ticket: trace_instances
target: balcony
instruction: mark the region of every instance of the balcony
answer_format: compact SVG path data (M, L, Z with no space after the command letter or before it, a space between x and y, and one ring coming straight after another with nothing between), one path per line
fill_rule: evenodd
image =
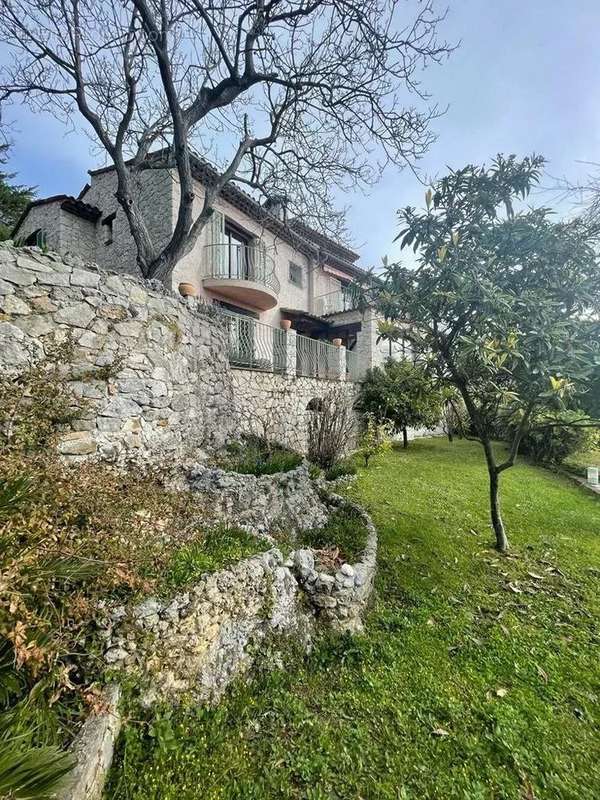
M317 316L324 316L356 310L360 308L358 291L350 287L346 287L315 297L314 302L314 314Z
M248 305L261 311L268 310L277 306L280 284L275 272L275 261L261 246L224 243L205 246L203 287L233 301Z

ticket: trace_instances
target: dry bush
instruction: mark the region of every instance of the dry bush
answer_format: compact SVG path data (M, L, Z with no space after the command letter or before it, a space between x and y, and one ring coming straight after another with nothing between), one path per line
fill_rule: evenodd
M308 456L310 461L327 470L343 456L353 438L354 432L354 420L352 407L345 396L334 393L329 393L319 400L314 409L311 410L308 423Z

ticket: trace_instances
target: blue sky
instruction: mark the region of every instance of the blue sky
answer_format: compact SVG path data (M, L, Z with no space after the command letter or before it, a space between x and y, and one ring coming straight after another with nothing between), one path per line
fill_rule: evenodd
M549 174L577 179L591 170L580 161L600 161L600 52L597 41L600 28L600 2L592 0L449 0L449 14L440 33L449 40L462 43L445 64L426 69L421 80L439 106L450 106L445 116L433 123L438 139L418 167L428 177L444 174L446 165L458 167L470 162L483 163L498 152L524 154L538 152L549 158ZM66 132L64 126L53 119L17 107L12 116L15 121L10 169L19 172L19 182L37 185L40 196L64 192L76 194L85 182L87 169L100 162L98 154L92 154L90 141L82 134ZM367 194L341 198L339 203L349 205L349 225L364 265L378 264L383 254L398 255L392 240L397 229L396 210L406 205L423 203L424 189L410 170L389 169L377 186ZM537 204L555 204L556 198L542 193L532 199Z

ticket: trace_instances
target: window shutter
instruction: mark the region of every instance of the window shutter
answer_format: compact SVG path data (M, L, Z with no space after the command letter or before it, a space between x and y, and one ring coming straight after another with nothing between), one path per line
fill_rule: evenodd
M224 227L225 220L224 215L215 209L209 221L208 230L208 267L210 274L216 277L225 274L226 270L226 257L227 257Z

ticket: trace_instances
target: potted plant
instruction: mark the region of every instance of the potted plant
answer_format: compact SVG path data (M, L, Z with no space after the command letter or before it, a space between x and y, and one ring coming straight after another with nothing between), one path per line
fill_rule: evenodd
M180 282L178 288L180 294L184 297L196 297L198 293L196 288L193 284L186 282Z
M281 328L286 331L290 330L292 322L288 319L282 319L280 323Z
M333 345L337 347L340 347L342 344L342 338L334 338L332 341Z

